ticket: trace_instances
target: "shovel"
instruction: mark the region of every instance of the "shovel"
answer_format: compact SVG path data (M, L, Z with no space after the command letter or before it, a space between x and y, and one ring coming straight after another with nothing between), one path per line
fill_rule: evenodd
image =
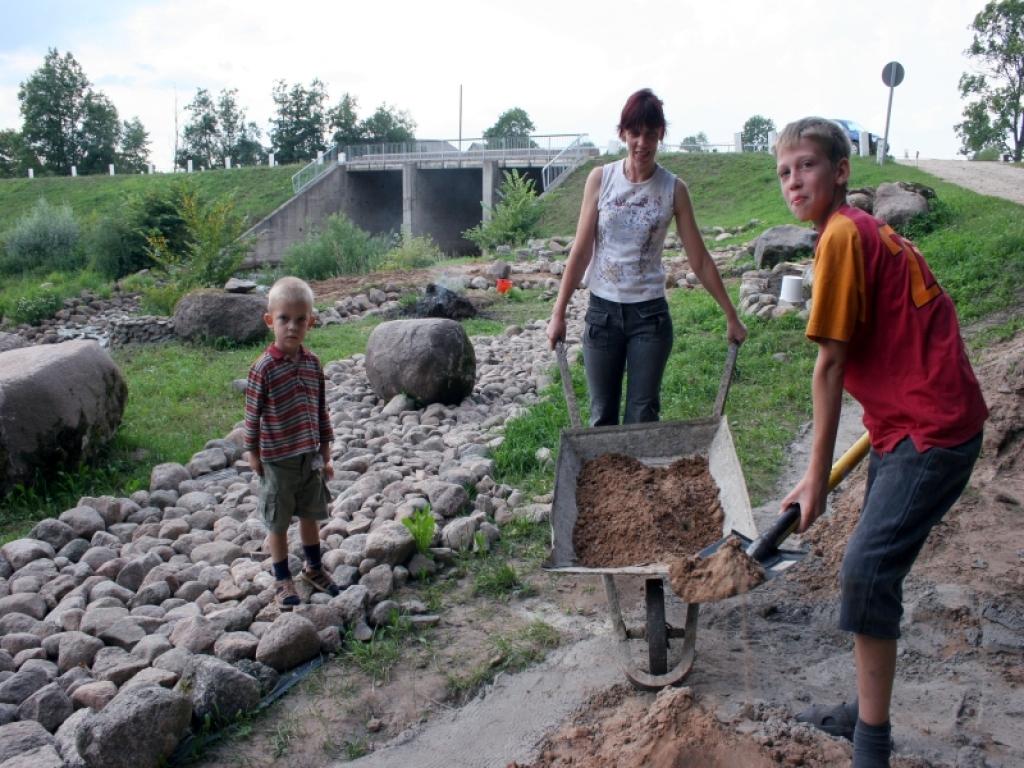
M707 558L719 550L726 541L733 538L740 539L747 555L764 568L766 578L771 579L802 558L805 553L797 550L784 550L779 547L785 539L795 531L799 524L801 511L799 505L795 503L788 506L764 533L754 540L734 531L717 542L708 546L699 553L700 558ZM836 462L831 469L828 485L828 491L832 491L866 455L870 446L869 434L865 432Z

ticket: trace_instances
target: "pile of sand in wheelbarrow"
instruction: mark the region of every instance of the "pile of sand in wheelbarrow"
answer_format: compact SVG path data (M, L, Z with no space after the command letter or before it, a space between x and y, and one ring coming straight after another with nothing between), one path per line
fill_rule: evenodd
M719 489L709 472L707 459L702 457L684 457L665 467L650 467L631 457L620 454L606 454L583 463L578 477L576 496L577 518L573 534L573 541L578 563L588 567L618 567L662 562L696 553L721 537L724 515L718 499Z

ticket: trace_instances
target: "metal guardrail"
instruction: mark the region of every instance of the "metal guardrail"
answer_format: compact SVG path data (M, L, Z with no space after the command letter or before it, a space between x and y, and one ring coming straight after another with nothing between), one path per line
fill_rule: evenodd
M343 151L337 144L325 152L322 158L310 163L292 176L293 191L297 194L337 164L343 163L364 168L411 161L442 164L470 162L480 162L485 160L514 161L547 166L558 156L569 157L570 148L575 147L574 151L594 151L581 147L585 134L552 134L548 135L514 136L495 138L473 138L458 140L423 140L399 143L387 143L345 146Z
M541 171L543 188L544 193L556 188L570 173L589 157L596 153L596 148L582 146L584 135L580 135L577 139L564 149L544 166Z
M293 193L297 194L303 189L332 168L338 162L339 154L339 145L334 145L315 160L306 165L292 176ZM343 155L340 162L345 162Z

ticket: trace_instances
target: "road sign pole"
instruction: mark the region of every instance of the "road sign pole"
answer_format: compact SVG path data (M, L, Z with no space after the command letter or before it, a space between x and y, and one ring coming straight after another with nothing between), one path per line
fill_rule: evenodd
M902 82L904 75L904 69L900 63L893 61L883 67L882 77L883 83L889 87L889 93L884 135L882 145L877 147L876 153L879 166L883 166L888 144L889 131L894 88Z
M883 142L876 150L878 166L883 166L888 143L889 129L894 87L890 87L888 101Z

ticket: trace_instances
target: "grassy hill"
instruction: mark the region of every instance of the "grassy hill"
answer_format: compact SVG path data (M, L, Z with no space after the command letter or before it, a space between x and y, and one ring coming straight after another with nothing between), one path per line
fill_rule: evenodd
M254 223L292 196L291 176L301 167L300 166L250 167L185 174L124 175L116 176L97 175L74 177L56 177L0 179L0 232L7 230L20 218L29 211L40 197L53 204L68 204L80 220L115 213L125 195L168 186L186 179L195 185L202 195L216 198L229 194L234 196L238 210Z

